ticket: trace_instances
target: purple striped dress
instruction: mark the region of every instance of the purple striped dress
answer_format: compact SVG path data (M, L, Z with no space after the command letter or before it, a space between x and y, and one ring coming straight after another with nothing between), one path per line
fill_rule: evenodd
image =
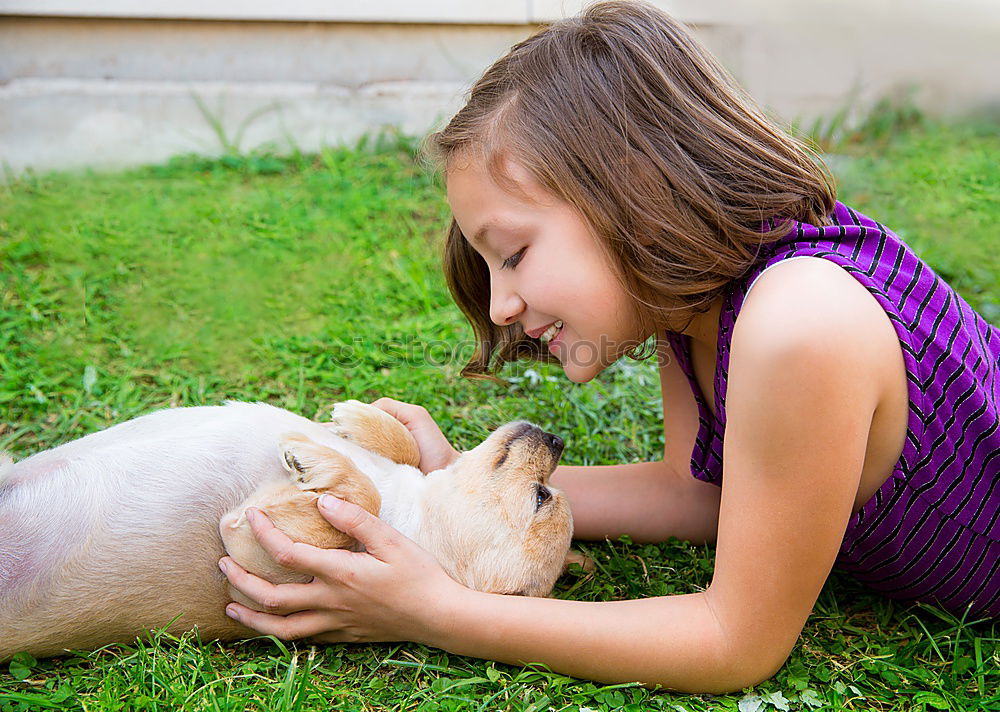
M698 403L700 423L691 462L694 477L722 485L722 446L725 429L727 377L732 330L750 286L766 268L792 257L819 257L840 265L869 290L885 310L899 337L907 373L910 404L908 430L901 458L883 486L849 521L836 565L873 588L895 598L930 602L958 614L1000 616L1000 384L1000 330L990 325L886 227L837 202L831 225L820 227L798 222L787 236L763 247L760 262L726 291L719 323L718 354L714 379L716 415L707 408L691 367L688 337L668 332L667 338L680 365L688 377Z

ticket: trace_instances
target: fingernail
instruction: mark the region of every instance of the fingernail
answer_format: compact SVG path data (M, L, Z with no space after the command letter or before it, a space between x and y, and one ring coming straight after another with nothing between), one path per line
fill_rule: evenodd
M231 605L226 607L225 611L227 616L235 620L239 620L239 616L237 610L234 606Z
M248 521L254 521L257 516L257 510L253 508L248 508L245 513Z
M220 569L224 574L228 575L228 571L227 564L225 560L226 559L221 559L218 563Z
M322 494L319 499L318 505L329 511L334 511L342 505L342 500L328 494Z

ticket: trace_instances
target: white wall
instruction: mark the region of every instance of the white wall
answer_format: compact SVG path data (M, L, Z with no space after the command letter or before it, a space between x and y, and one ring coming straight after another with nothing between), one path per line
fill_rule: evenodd
M380 126L397 125L410 133L423 133L459 108L463 91L488 64L544 21L579 10L581 0L426 0L352 0L146 0L0 0L0 159L13 169L121 165L162 160L179 152L219 153L222 147L211 123L217 121L231 140L242 132L242 150L267 145L286 151L292 142L304 151L353 139ZM759 100L787 119L828 115L848 102L860 108L882 95L916 85L915 99L933 113L957 113L988 104L1000 105L1000 0L663 0L656 3L686 21Z

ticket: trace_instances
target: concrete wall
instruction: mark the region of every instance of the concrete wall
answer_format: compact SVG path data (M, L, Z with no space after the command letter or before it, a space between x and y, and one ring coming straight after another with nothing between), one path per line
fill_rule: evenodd
M218 153L224 148L211 123L221 124L228 139L245 150L269 144L287 152L292 141L304 150L351 140L380 126L395 125L410 133L420 133L455 110L468 80L528 32L524 26L434 25L26 18L9 18L0 25L0 78L7 83L0 87L0 156L14 168L121 164L158 161L180 152Z
M389 124L419 135L441 122L460 106L462 92L489 63L544 22L579 9L577 0L493 0L479 4L437 0L427 3L370 0L366 3L246 0L175 0L169 3L91 0L88 17L78 17L80 3L55 0L0 0L0 159L14 171L82 166L115 166L162 160L180 152L218 153L238 141L241 151L268 145L282 152L294 145L306 151L355 138ZM931 112L951 114L1000 103L1000 3L989 0L732 0L663 0L657 3L687 22L760 101L788 120L827 115L848 103L860 110L881 96L915 86L914 100Z

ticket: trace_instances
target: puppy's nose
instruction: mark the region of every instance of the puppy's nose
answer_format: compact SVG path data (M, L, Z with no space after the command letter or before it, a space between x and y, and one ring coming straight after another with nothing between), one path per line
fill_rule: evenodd
M556 435L544 431L542 437L545 443L557 458L562 452L564 448L564 443L562 439Z

